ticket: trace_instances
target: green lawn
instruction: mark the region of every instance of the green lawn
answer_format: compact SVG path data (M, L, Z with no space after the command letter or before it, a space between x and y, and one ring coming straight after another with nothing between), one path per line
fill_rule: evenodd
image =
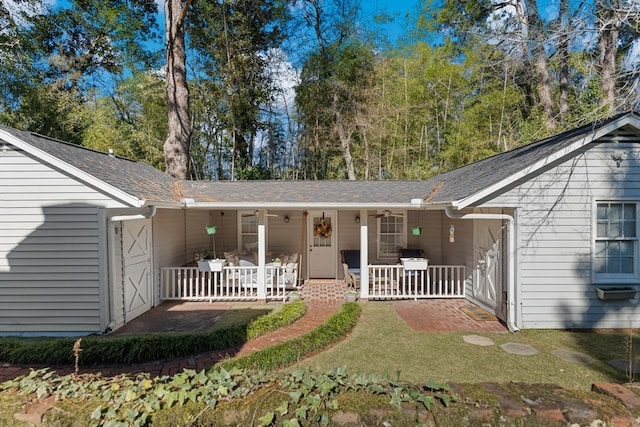
M296 365L324 370L345 365L350 372L388 374L395 378L399 370L400 379L411 382L423 382L429 379L446 382L506 382L553 383L569 388L589 390L593 382L608 381L622 383L628 381L626 373L611 366L608 361L612 359L629 359L627 347L628 334L551 331L522 331L516 334L506 333L431 333L415 332L408 327L393 308L392 303L380 302L370 302L363 305L363 312L354 330L347 338L331 348ZM510 342L529 344L540 352L533 356L520 356L506 353L499 345ZM565 361L552 352L562 349L583 353L596 360L588 365ZM485 347L470 344L463 342L463 336L472 334L484 336L493 340L496 345ZM634 337L634 348L640 349L640 341Z

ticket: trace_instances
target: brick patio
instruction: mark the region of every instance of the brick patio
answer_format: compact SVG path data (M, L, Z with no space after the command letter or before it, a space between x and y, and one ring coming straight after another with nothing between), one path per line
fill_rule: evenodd
M496 320L479 321L472 318L463 311L465 309L475 307L472 303L464 299L430 299L414 301L402 300L392 302L394 307L398 313L403 319L413 330L421 332L451 332L455 331L472 332L507 332L508 330L505 325Z

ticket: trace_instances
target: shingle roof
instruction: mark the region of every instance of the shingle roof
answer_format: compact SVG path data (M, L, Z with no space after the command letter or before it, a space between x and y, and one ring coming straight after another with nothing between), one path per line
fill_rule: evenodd
M412 199L426 196L424 181L371 181L325 180L323 181L198 181L185 183L185 194L197 201L204 202L273 204L284 203L357 204L409 204Z
M585 125L527 145L502 153L493 156L436 176L423 183L430 195L427 202L431 204L446 203L463 199L511 177L540 160L564 149L588 135L608 125L628 116L640 117L634 113L623 113L606 120Z
M148 165L35 134L0 126L1 129L78 169L130 195L149 202L163 202L178 203L185 197L201 203L246 205L252 203L265 206L283 204L312 204L379 205L410 204L413 199L424 199L427 204L448 204L466 198L508 179L538 161L568 147L588 135L627 116L640 117L634 113L624 113L603 121L590 124L554 136L468 165L439 175L424 181L179 181Z
M126 193L143 200L156 201L179 201L180 198L176 196L176 180L170 176L149 165L113 155L57 140L30 132L21 131L0 125L0 129L66 163Z

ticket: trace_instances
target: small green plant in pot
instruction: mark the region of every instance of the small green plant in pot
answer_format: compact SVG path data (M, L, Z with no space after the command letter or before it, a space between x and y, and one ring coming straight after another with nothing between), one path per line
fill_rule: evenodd
M220 259L216 258L216 253L211 250L207 250L203 252L203 259L198 262L198 266L201 271L213 271L217 272L221 271L225 263L225 259Z
M301 295L299 291L290 291L288 295L288 299L289 301L293 301L297 300L301 298Z

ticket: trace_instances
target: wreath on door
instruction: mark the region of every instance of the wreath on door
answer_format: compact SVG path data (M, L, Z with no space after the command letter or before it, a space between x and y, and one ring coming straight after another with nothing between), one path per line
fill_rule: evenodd
M327 238L331 236L332 234L332 230L330 222L326 221L325 218L323 218L319 220L319 221L315 226L315 235L318 237Z

